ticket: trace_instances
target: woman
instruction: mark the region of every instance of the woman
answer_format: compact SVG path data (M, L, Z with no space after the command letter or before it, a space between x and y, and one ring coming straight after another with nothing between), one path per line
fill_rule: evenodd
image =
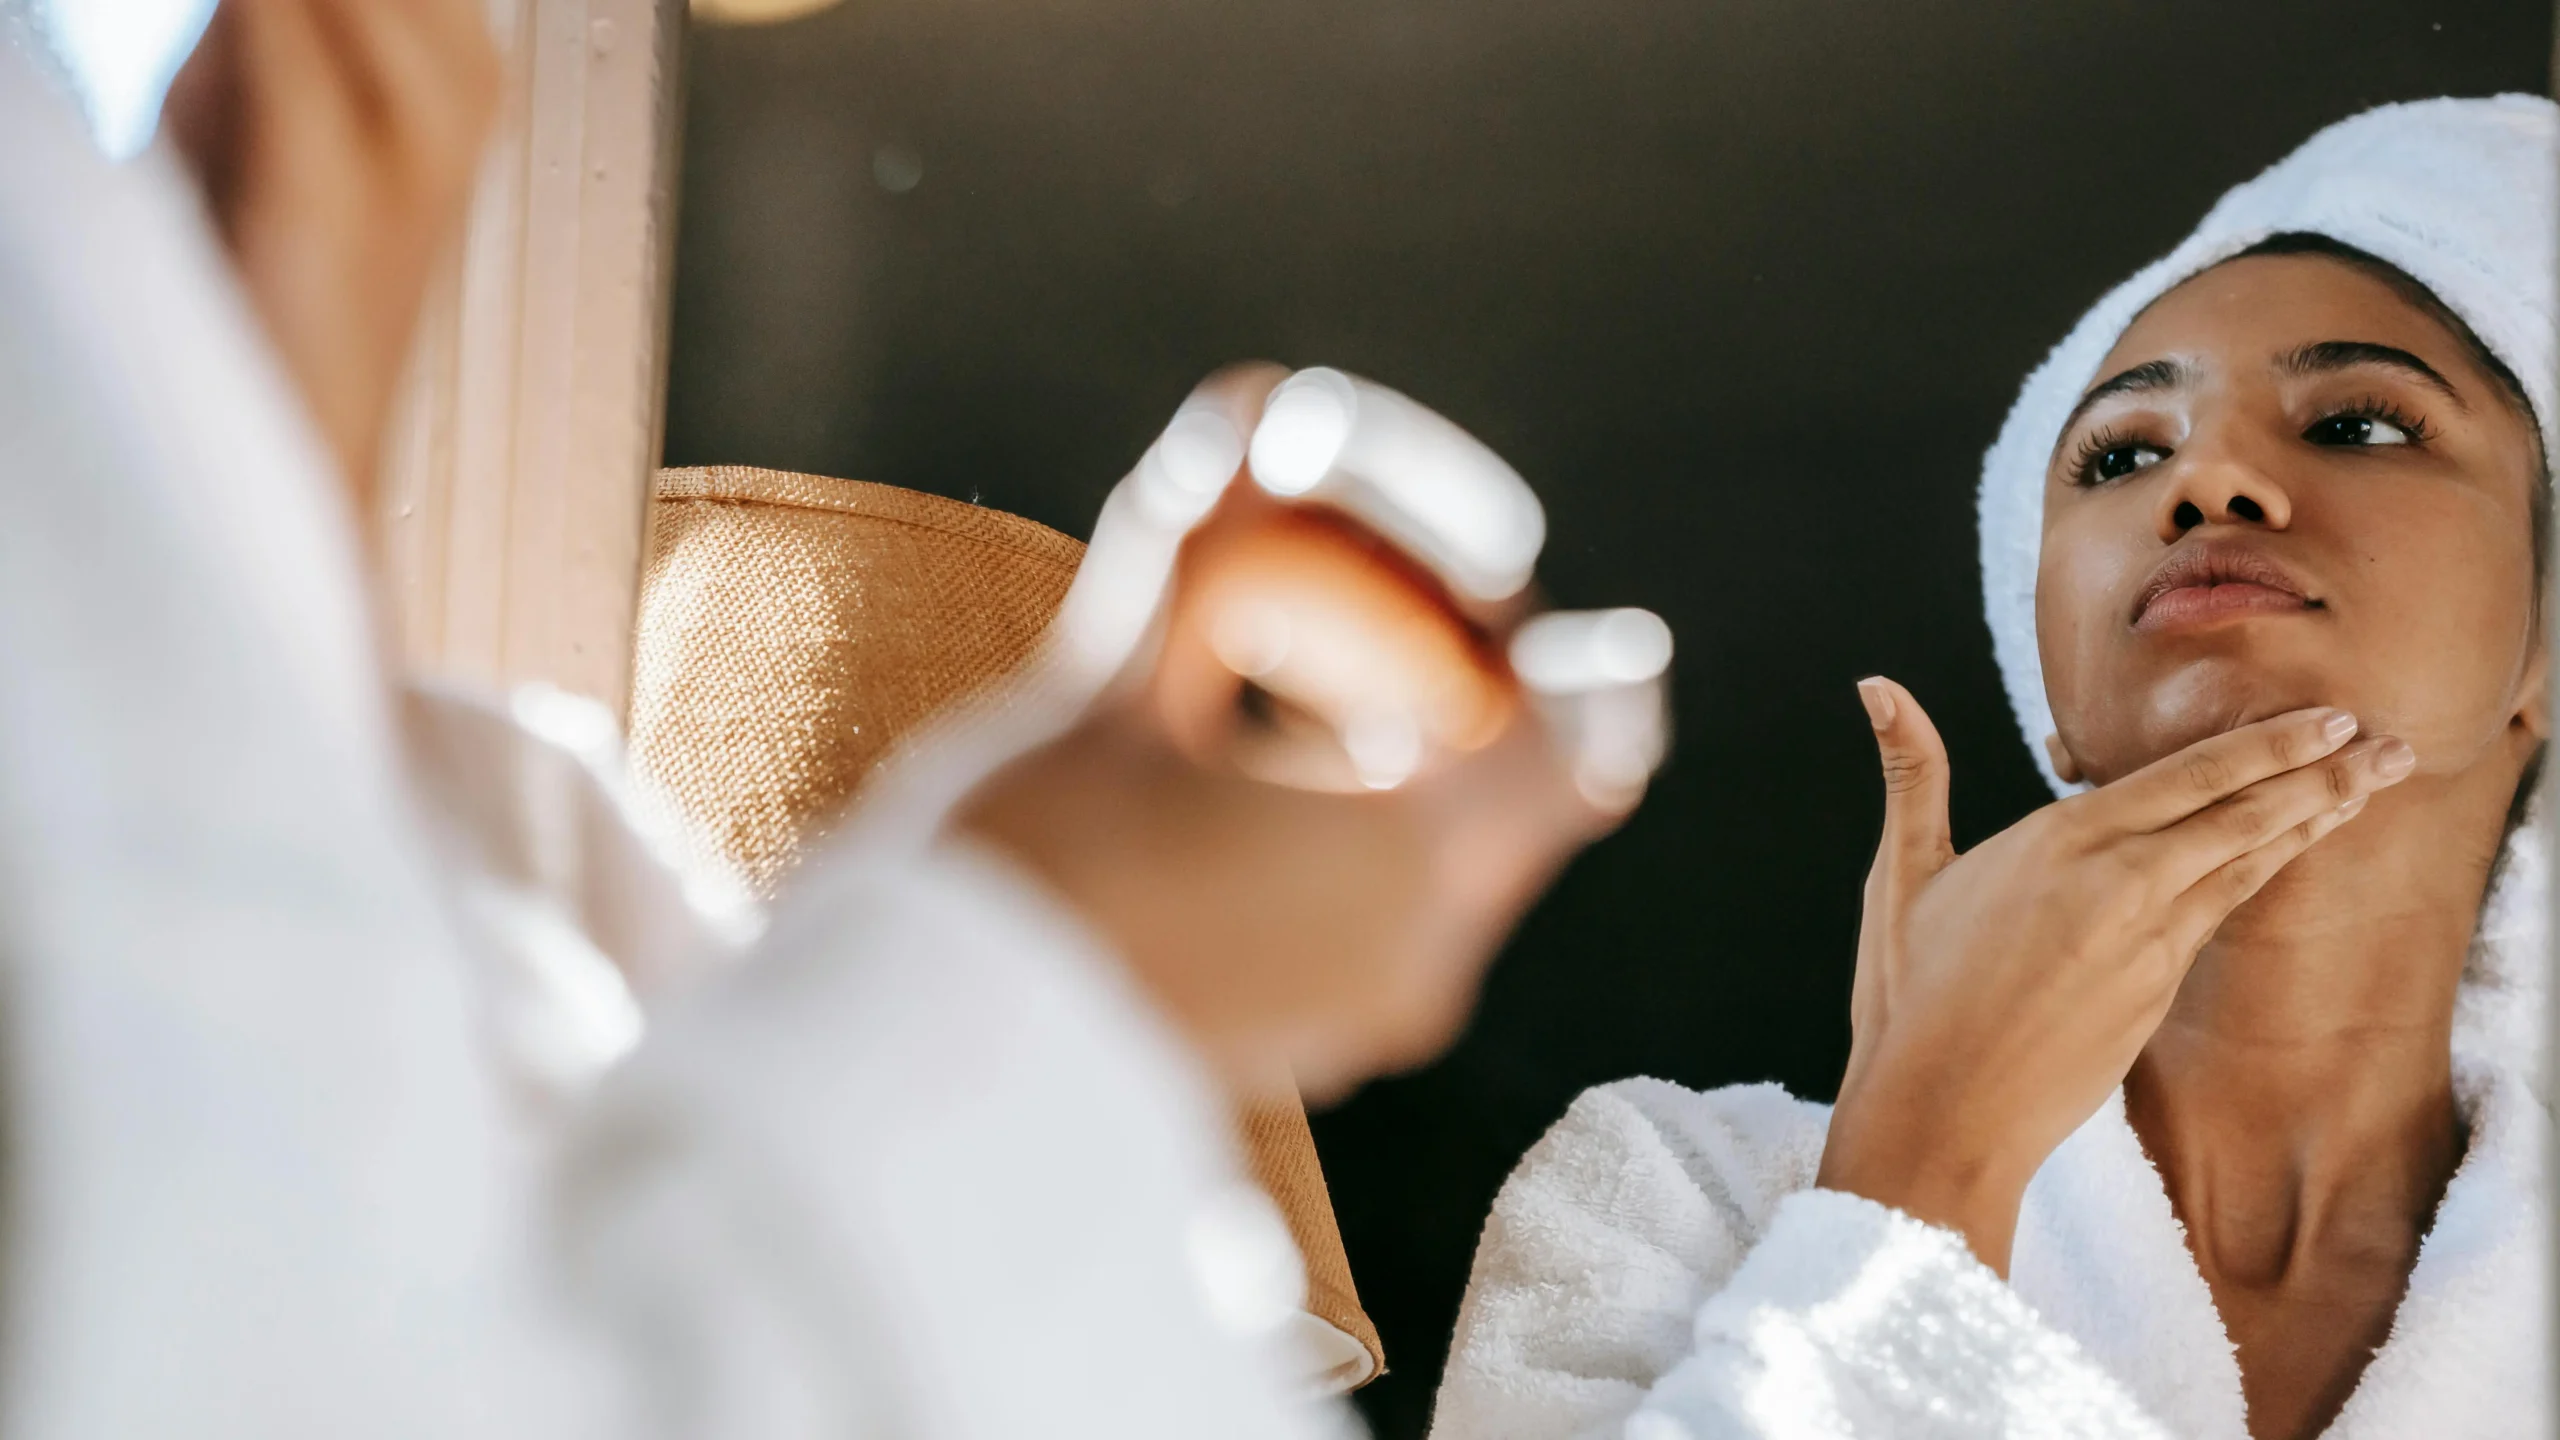
M2548 730L2540 608L2553 432L2554 106L2536 98L2391 106L2338 124L2223 201L2184 245L2104 299L2028 383L1987 463L1981 504L1987 606L2016 711L2064 798L1961 857L1948 843L1946 754L1915 698L1883 679L1861 684L1889 780L1885 832L1866 892L1848 1069L1831 1110L1758 1085L1701 1094L1643 1079L1586 1092L1508 1181L1485 1232L1440 1401L1445 1440L1540 1436L2173 1434L2197 1440L2539 1434L2549 1429L2540 1056L2544 868L2539 827L2518 825Z

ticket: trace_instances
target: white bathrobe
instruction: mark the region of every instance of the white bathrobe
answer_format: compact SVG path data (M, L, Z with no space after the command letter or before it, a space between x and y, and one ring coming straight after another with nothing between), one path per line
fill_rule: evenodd
M2025 1193L2008 1284L1976 1261L1960 1237L1857 1197L1814 1188L1828 1111L1762 1084L1700 1094L1657 1080L1629 1080L1584 1093L1506 1182L1483 1234L1438 1405L1435 1440L1563 1440L1567 1437L2085 1436L2244 1440L2248 1432L2235 1355L2161 1183L2113 1097L2048 1159ZM2560 455L2553 375L2554 175L2560 171L2560 119L2547 99L2513 96L2388 107L2337 124L2219 203L2188 242L2102 300L2029 381L1986 463L1981 499L1985 600L2002 670L2031 750L2051 727L2034 640L2033 601L2045 461L2068 411L2131 318L2181 280L2277 232L2319 232L2390 260L2435 290L2523 380L2551 452ZM2539 822L2519 833L2486 911L2459 999L2453 1065L2469 1146L2425 1240L2388 1338L2328 1433L2337 1440L2549 1436L2553 1423L2545 1155L2552 1118L2542 1075L2549 839Z
M2057 1150L2026 1191L2008 1284L1977 1261L1960 1237L1858 1197L1813 1188L1829 1111L1764 1084L1699 1093L1641 1078L1587 1091L1527 1156L1498 1197L1476 1259L1433 1429L1438 1440L1804 1436L2106 1436L2246 1440L2238 1363L2160 1180L2124 1118L2120 1093ZM2470 1146L2440 1206L2388 1338L2329 1434L2338 1439L2545 1437L2552 1422L2545 1153L2550 1114L2520 1065L2464 1062L2457 1080ZM2529 987L2466 995L2466 1020L2528 1033L2541 1016ZM2538 950L2542 930L2515 905L2498 917L2508 943Z
M917 800L810 869L766 932L651 879L652 849L596 790L573 707L481 708L447 695L397 700L370 628L353 523L181 177L161 155L109 168L21 54L0 47L0 1140L0 1433L31 1440L717 1436L1304 1440L1331 1420L1291 1399L1268 1340L1291 1304L1295 1257L1271 1207L1242 1180L1214 1088L1182 1041L1078 921L992 858L934 838L937 811ZM611 962L681 993L693 941L746 955L672 999L647 1036ZM638 1044L596 1097L581 1098L597 1069Z

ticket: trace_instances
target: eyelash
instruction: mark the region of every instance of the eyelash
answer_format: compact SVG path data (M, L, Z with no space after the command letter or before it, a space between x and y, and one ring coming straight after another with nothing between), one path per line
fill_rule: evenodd
M2067 472L2075 485L2090 487L2103 483L2094 473L2097 463L2108 451L2148 443L2130 433L2111 426L2091 433L2076 448Z
M2424 417L2377 396L2366 396L2317 415L2305 429L2339 419L2369 419L2391 424L2407 434L2412 445L2426 443L2437 435ZM2087 488L2103 483L2094 473L2098 461L2111 450L2150 444L2139 436L2112 426L2091 433L2076 448L2067 471L2074 483ZM2169 447L2153 446L2164 451Z
M2367 396L2323 413L2314 419L2313 425L2335 420L2356 418L2380 421L2393 425L2408 435L2411 444L2422 444L2434 438L2436 433L2424 416L2405 409L2379 396Z

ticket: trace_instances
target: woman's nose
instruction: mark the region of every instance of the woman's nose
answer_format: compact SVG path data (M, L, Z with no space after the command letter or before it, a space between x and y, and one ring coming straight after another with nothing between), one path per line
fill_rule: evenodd
M2173 542L2193 530L2209 524L2252 526L2277 530L2289 528L2292 513L2290 497L2283 486L2260 469L2237 461L2208 459L2179 466L2172 483L2162 489L2155 514L2156 530L2163 542Z

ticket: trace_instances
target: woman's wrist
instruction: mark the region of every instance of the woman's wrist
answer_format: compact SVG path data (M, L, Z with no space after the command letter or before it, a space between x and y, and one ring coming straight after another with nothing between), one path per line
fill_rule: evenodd
M2022 1195L2037 1166L1914 1114L1888 1114L1845 1093L1835 1112L1816 1180L1818 1187L1857 1195L1961 1234L1981 1262L2006 1277Z

